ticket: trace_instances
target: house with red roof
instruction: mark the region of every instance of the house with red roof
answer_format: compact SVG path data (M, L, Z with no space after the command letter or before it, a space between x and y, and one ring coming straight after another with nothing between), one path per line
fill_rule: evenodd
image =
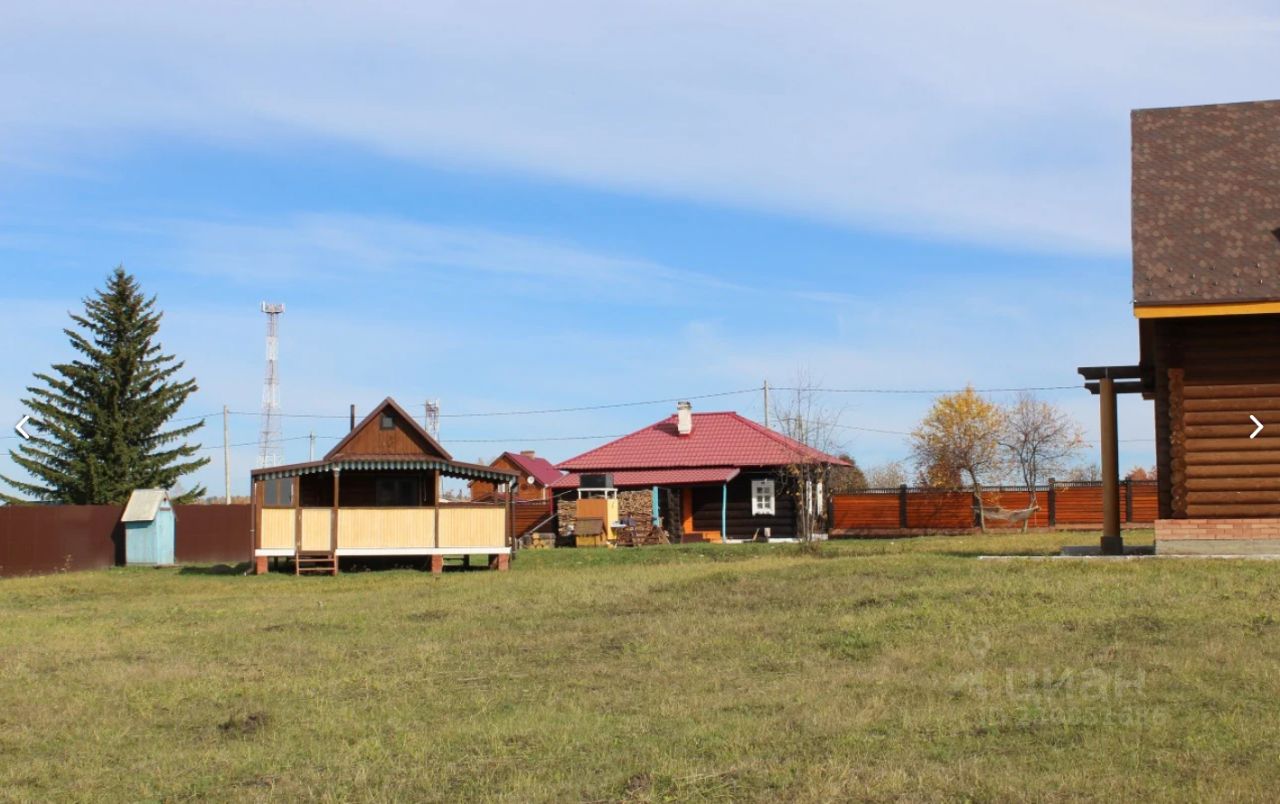
M550 485L564 474L550 462L531 449L518 452L507 451L490 463L491 468L501 471L515 473L518 479L514 493L513 515L515 536L521 537L534 532L552 534L557 530L556 509ZM505 499L505 493L499 485L487 479L477 479L468 483L472 502L492 502Z
M557 465L567 473L550 484L558 499L561 531L573 525L576 496L585 478L591 486L597 484L603 474L617 491L620 514L645 529L656 520L680 540L729 541L793 537L798 533L796 494L789 484L792 473L787 470L803 463L846 467L848 462L810 447L733 412L694 413L688 402L681 402L674 415ZM810 489L808 499L820 510L824 506L822 489Z
M525 502L551 499L550 484L561 478L563 473L549 461L539 456L532 449L518 452L506 451L490 463L490 467L519 474L519 482L516 492L516 501ZM493 499L497 486L488 480L475 480L469 484L471 500L476 501L489 501Z

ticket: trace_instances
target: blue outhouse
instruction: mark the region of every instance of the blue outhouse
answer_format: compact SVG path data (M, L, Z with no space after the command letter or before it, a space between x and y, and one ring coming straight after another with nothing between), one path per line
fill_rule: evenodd
M132 493L122 517L125 530L126 565L171 565L175 563L175 515L167 492L162 489L138 489Z

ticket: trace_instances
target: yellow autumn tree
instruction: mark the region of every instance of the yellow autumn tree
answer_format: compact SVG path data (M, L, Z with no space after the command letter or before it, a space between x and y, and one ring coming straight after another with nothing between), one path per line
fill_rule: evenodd
M984 480L1000 475L1003 471L1000 438L1005 426L1006 415L1001 406L982 397L971 386L960 392L938 397L929 411L911 435L911 450L921 481L929 485L956 487L967 482L978 495Z

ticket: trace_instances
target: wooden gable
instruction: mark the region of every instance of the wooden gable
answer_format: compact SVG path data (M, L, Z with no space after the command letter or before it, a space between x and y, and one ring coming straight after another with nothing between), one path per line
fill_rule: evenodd
M415 421L407 412L391 399L387 398L381 403L325 456L326 461L346 459L377 458L425 459L452 461L452 456Z

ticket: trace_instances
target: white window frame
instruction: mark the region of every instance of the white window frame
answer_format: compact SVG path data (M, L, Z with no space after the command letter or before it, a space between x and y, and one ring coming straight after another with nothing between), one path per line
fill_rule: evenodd
M776 485L774 480L764 479L751 481L752 516L776 515ZM767 504L764 496L767 495Z

